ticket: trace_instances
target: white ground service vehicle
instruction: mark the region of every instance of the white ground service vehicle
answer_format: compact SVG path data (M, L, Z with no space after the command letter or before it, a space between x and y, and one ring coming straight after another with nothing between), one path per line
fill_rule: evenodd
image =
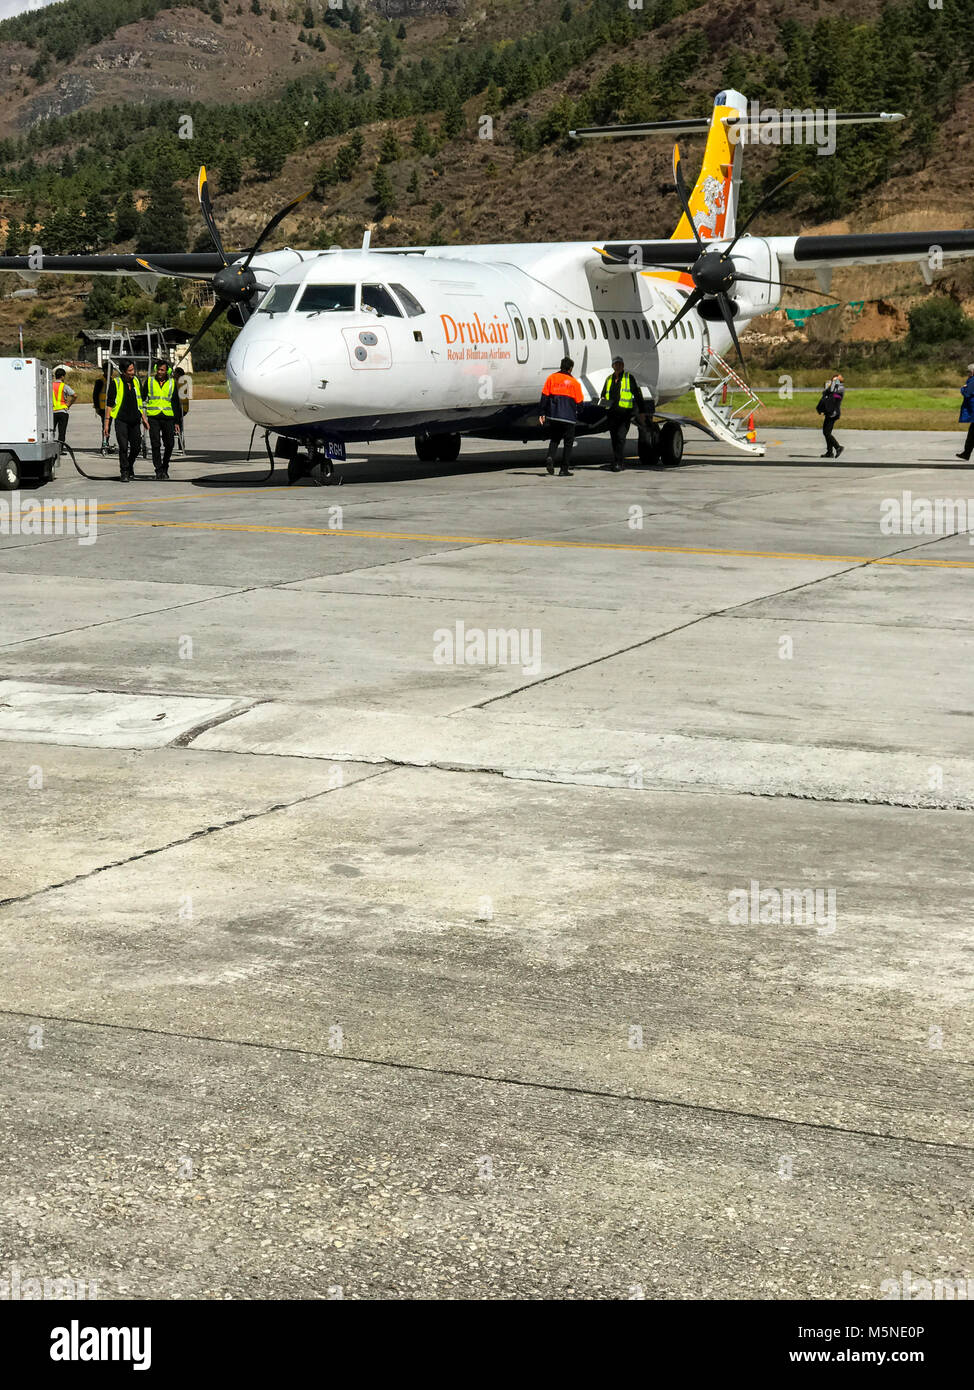
M53 423L52 370L49 364L35 357L0 358L0 490L12 490L19 486L22 478L50 481L56 474L60 448Z

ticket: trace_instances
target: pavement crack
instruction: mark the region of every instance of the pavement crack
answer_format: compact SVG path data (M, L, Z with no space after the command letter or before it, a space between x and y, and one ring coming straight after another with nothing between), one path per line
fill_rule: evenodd
M293 1046L250 1039L232 1038L62 1015L50 1015L0 1008L0 1016L84 1027L129 1034L157 1037L315 1059L326 1064L344 1063L365 1068L375 1068L420 1076L442 1077L540 1093L550 1093L613 1103L672 1109L688 1113L754 1121L796 1129L912 1145L924 1149L974 1153L974 1146L947 1140L936 1140L872 1129L813 1120L804 1120L765 1112L651 1095L636 1095L629 1092L503 1075L457 1067L436 1066Z
M232 817L220 823L204 827L162 845L152 847L98 866L65 879L21 895L0 899L0 909L30 901L65 888L71 887L115 869L146 860L212 835L318 799L344 789L344 785L337 787L328 787L307 795ZM383 766L375 772L356 779L357 783L379 776L392 769Z

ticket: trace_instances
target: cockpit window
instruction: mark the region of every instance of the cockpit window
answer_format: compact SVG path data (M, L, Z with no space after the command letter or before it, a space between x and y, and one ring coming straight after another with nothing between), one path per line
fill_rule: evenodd
M307 286L297 306L298 312L306 313L354 311L356 288L354 284L313 284Z
M287 311L290 307L299 287L294 284L278 284L273 286L261 303L258 311L264 313L277 313Z
M396 294L404 307L408 316L412 317L422 315L425 311L423 307L415 297L403 286L397 283L392 283L391 288Z
M373 310L380 315L403 317L402 313L392 296L384 286L372 284L362 284L361 306L363 310Z

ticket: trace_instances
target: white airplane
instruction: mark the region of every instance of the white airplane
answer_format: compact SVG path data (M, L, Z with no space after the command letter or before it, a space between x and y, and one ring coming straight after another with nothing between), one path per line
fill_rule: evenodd
M654 422L638 444L642 460L676 464L682 459L685 427L694 424L743 453L763 454L733 400L736 391L753 403L743 379L723 358L732 347L741 358L737 327L779 305L789 271L815 271L824 296L833 267L915 261L927 282L947 260L974 255L974 230L759 238L746 230L776 188L740 229L736 223L742 148L773 129L765 119L756 125L740 92L722 91L708 117L573 131L576 138L708 133L703 163L693 191L688 196L676 147L673 180L684 211L672 237L665 240L507 244L369 249L367 233L361 250L259 250L301 197L272 217L250 252L227 256L215 222L204 167L199 178L200 207L216 247L216 254L91 256L0 257L0 271L133 275L149 291L163 275L210 280L217 301L191 347L225 311L244 325L229 354L226 371L231 400L251 422L278 437L275 454L289 459L289 478L307 472L318 484L335 481L333 464L352 442L413 436L419 459L449 463L458 457L463 437L521 440L542 438L537 410L543 381L569 355L585 392L578 433L606 428L599 397L613 357L620 354L654 406ZM694 387L704 425L659 410ZM903 120L898 112L834 115L836 125ZM790 134L803 113L783 111L776 130Z

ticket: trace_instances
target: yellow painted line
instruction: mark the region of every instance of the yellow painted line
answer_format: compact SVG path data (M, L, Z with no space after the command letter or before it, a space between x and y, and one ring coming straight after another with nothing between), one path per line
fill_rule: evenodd
M974 568L974 561L944 560L902 557L877 557L858 555L830 555L794 552L769 552L739 549L626 544L606 542L578 542L532 538L506 538L486 536L445 535L348 529L283 527L237 523L179 522L161 522L139 519L111 518L111 524L176 529L285 535L367 538L442 543L515 546L519 547L625 551L634 552L810 561L834 564L847 562L864 564L945 568Z

